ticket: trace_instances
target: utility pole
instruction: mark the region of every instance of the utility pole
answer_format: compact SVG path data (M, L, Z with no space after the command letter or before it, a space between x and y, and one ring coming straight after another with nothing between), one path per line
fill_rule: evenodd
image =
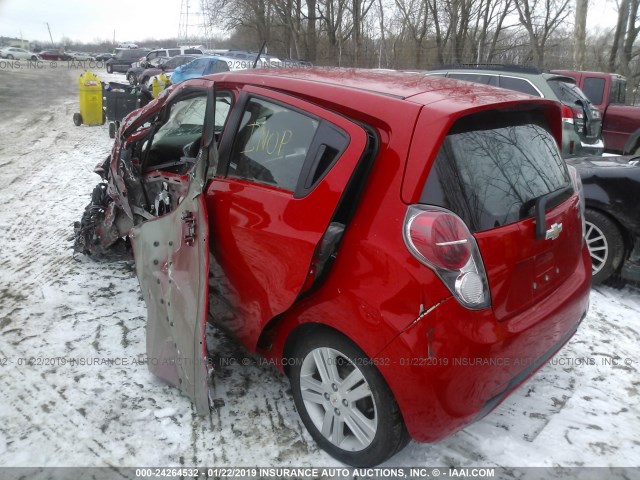
M46 22L46 23L50 37L51 43L53 47L54 45L54 44L50 28L48 22Z

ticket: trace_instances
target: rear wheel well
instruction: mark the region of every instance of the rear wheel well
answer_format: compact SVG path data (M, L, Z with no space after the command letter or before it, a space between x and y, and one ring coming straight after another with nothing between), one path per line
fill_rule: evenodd
M290 358L294 349L296 343L307 336L316 335L321 332L326 331L332 332L341 336L347 339L351 342L357 345L352 339L348 337L338 330L325 324L317 323L304 323L294 328L289 334L285 342L282 354L282 359ZM284 370L286 375L289 376L289 362L284 362Z

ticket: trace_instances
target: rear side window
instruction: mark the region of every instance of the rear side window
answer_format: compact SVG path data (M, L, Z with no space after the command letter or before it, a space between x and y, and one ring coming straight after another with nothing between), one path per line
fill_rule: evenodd
M528 80L517 78L502 76L500 76L499 81L499 86L506 89L512 90L531 95L538 97L540 97L540 94Z
M281 105L257 98L251 98L247 104L231 153L228 175L244 179L275 186L294 193L303 166L319 124L317 119Z
M456 123L445 139L436 158L421 195L421 203L444 207L458 214L474 232L495 228L532 216L533 201L539 197L570 185L568 173L553 136L544 128L544 116L524 113L484 113L470 116Z
M589 78L585 78L583 86L583 91L586 96L592 103L596 105L600 105L603 100L603 96L605 85L605 80L602 78L587 77Z
M475 74L465 73L451 73L447 75L449 78L490 85L497 86L498 84L496 75Z
M169 49L168 52L168 56L172 57L181 54L180 49Z
M611 83L610 103L626 104L626 80L621 80L614 78Z
M208 63L208 59L197 59L187 64L184 69L185 72L198 71L205 68L206 64Z
M573 83L561 80L547 79L547 82L550 86L561 102L572 105L576 104L578 101L585 105L589 103L588 99L579 87Z
M219 60L211 60L205 72L205 74L209 74L218 73L226 71L230 71L227 63L223 61Z

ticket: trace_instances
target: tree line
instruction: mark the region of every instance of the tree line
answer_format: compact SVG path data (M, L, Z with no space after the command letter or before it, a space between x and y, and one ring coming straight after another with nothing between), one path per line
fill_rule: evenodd
M640 28L638 13L640 0L610 0L607 8L618 9L617 22L614 28L589 34L586 30L587 15L598 15L602 13L589 8L589 0L201 0L203 12L214 27L231 33L230 43L236 47L257 50L265 42L270 53L283 57L302 59L321 65L419 70L441 65L468 63L494 63L533 66L541 69L560 68L590 69L620 73L628 77L630 90L640 77L639 52L636 42Z

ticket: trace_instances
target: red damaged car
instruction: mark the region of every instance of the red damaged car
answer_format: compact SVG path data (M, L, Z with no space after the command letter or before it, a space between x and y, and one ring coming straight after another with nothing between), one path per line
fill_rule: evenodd
M260 352L288 375L299 415L318 445L340 460L351 465L374 465L390 457L411 439L434 442L485 416L571 339L588 308L591 268L589 252L584 241L584 208L579 177L563 161L558 150L562 129L560 104L492 87L418 75L331 69L233 72L185 81L127 118L121 125L111 156L97 169L103 178L76 229L76 249L98 255L127 236L132 244L138 276L148 310L147 351L151 371L188 395L201 413L209 412L208 381L210 372L204 327L208 320L234 333L248 350Z

